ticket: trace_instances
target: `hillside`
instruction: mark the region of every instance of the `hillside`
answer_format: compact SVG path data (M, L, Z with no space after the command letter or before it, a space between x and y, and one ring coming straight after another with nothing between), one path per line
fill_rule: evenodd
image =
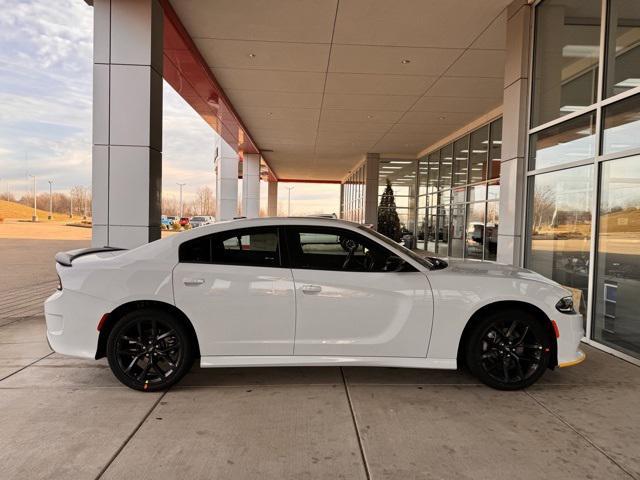
M4 200L0 200L0 218L9 219L17 219L30 220L33 213L33 208L17 203ZM46 221L48 216L48 212L38 209L37 211L38 219L42 221ZM68 215L56 213L54 213L54 220L63 221L68 220Z

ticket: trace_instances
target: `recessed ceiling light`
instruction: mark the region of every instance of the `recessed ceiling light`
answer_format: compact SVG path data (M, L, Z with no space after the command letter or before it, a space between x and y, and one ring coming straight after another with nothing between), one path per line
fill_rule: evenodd
M249 53L248 55L250 59L256 58L256 54L254 53Z
M401 63L406 65L407 64L411 63L412 62L408 59L403 59L401 62Z
M368 115L367 116L368 119L372 119L373 117L374 116L370 114Z
M446 116L439 116L439 120L445 120L446 118Z

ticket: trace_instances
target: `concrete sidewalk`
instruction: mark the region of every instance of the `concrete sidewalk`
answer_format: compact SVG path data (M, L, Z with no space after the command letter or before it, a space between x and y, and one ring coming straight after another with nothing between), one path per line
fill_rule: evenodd
M53 290L55 281L43 274L41 283L22 296L23 289L0 291L1 311L14 312L0 319L0 479L80 478L289 479L506 479L545 478L640 479L640 368L585 345L589 359L580 366L547 373L535 387L519 392L498 392L481 385L465 373L375 368L329 368L193 369L183 382L166 393L140 394L119 385L103 360L97 362L73 359L51 353L45 341L41 302Z

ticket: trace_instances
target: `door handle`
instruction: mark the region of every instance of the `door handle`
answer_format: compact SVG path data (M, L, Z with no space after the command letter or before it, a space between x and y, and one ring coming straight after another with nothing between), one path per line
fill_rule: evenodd
M318 285L303 285L302 288L303 293L307 294L318 293L322 291L322 287Z
M184 285L189 286L197 286L205 283L205 279L185 278L183 281Z

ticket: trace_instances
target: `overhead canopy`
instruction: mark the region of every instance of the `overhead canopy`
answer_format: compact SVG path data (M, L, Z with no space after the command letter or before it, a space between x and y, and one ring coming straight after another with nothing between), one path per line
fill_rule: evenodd
M277 0L169 0L179 20L232 106L252 142L261 152L277 176L282 179L339 180L367 153L413 155L502 103L505 47L506 6L511 0Z

